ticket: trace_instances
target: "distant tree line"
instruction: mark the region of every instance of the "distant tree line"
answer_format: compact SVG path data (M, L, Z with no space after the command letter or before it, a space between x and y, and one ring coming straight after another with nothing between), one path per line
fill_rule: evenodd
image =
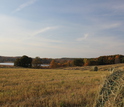
M97 58L76 58L72 60L65 61L64 63L62 62L57 63L57 61L56 60L52 61L51 60L50 67L53 68L61 67L74 66L87 66L102 65L115 64L120 63L124 63L124 55L110 55L108 56L101 56Z
M1 64L3 62L13 62L18 58L20 57L10 57L0 56L0 60Z
M101 56L97 58L86 59L84 60L84 64L85 66L90 65L106 65L111 64L124 63L124 56L122 55L110 55L108 56Z
M122 55L113 55L105 56L101 56L97 58L66 58L56 59L42 58L38 57L34 58L29 57L25 55L21 57L16 59L14 62L15 67L16 66L25 67L42 68L41 65L42 64L49 64L49 68L55 68L66 67L81 66L87 66L102 65L115 64L120 63L124 63L124 56Z

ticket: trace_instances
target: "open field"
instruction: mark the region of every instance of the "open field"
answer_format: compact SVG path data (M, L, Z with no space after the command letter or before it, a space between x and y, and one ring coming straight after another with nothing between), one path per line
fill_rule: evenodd
M73 70L72 68L64 69L35 69L15 68L0 68L0 103L1 107L93 107L94 102L95 102L98 97L98 94L101 88L102 87L106 76L110 74L107 70L103 70L103 69L107 67L107 69L111 66L100 66L101 70L97 72L93 71L89 71L89 67L88 69L84 68L77 70Z

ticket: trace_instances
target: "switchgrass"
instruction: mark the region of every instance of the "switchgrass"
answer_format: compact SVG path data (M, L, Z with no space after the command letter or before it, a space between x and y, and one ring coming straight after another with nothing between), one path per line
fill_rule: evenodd
M98 93L104 81L104 76L105 78L107 74L108 76L108 72L104 71L92 72L88 70L84 71L80 70L73 70L53 69L34 69L14 68L0 68L0 107L93 107L94 101L95 103L97 96L98 98Z

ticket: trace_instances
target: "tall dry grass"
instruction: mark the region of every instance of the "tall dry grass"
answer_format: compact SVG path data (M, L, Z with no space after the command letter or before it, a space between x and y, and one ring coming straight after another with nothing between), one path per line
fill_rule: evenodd
M53 69L37 69L9 68L0 68L0 107L92 107L98 96L98 93L104 81L104 77L109 73L104 71L92 72L88 70L84 71L80 70L73 70Z

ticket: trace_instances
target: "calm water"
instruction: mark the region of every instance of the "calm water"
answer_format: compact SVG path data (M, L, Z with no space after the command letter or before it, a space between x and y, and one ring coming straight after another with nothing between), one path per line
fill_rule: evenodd
M14 65L14 63L0 63L0 65Z
M0 63L0 65L10 65L14 66L14 63ZM46 67L50 65L48 64L42 64L40 65L45 67L46 65Z

